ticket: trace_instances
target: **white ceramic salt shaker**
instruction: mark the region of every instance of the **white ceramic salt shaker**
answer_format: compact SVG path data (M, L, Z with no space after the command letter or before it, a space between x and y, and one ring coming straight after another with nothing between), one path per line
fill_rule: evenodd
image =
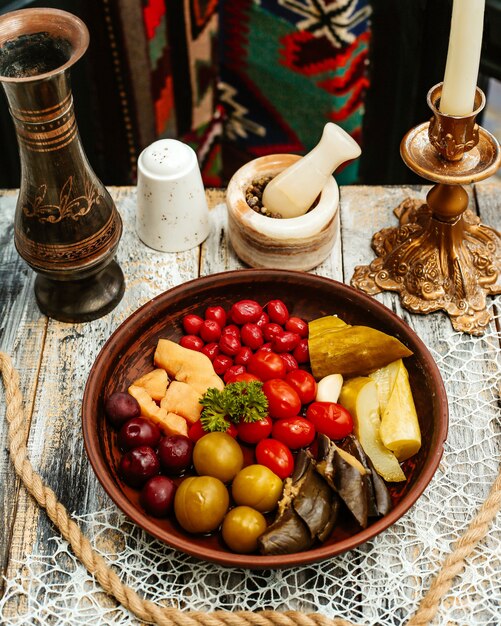
M137 210L136 226L138 235L143 242L150 247L163 252L181 252L195 247L205 240L209 233L209 213L202 179L195 152L191 147L175 139L162 139L153 143L141 152L138 161Z

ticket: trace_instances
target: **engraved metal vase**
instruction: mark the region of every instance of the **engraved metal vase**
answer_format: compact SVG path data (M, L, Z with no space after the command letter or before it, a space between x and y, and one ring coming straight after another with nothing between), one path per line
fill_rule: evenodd
M87 51L89 35L85 24L73 14L54 9L37 8L10 12L0 17L0 79L6 94L16 131L21 162L21 179L15 219L15 244L20 256L36 271L35 292L38 305L43 313L62 321L81 322L101 317L116 306L124 293L124 277L114 258L122 230L122 222L111 197L90 166L81 144L74 113L70 79L70 67Z

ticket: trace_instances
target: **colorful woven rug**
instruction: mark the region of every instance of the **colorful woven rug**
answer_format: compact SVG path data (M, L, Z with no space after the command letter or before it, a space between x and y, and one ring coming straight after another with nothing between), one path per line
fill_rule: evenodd
M243 163L255 157L275 152L292 152L304 154L316 144L327 121L338 123L360 143L365 91L368 85L367 70L370 7L368 0L200 0L141 0L142 24L131 23L130 1L115 0L121 13L124 46L127 51L130 90L136 122L139 149L156 138L175 136L196 148L206 185L221 185ZM337 177L340 184L357 180L357 162L348 165ZM143 45L138 45L138 33L143 29Z

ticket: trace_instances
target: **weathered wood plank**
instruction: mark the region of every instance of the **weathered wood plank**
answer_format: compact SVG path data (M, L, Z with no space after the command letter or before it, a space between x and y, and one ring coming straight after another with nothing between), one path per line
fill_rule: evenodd
M17 253L14 244L14 215L17 198L17 191L2 191L0 195L0 349L11 356L16 366L22 368L24 374L21 381L21 387L25 402L26 436L28 432L37 385L37 377L44 340L47 320L39 311L36 305L33 292L34 274ZM0 572L5 572L12 538L14 518L19 492L19 483L16 479L8 455L6 445L0 447L0 536ZM7 423L3 418L0 422L0 441L7 442ZM32 523L34 513L32 511L31 520L23 530L27 537L34 537L34 527ZM1 596L5 580L0 576L0 594ZM0 392L0 402L3 402L3 388Z
M475 197L477 202L479 215L486 224L496 228L499 232L501 221L501 178L494 177L474 185L474 189Z

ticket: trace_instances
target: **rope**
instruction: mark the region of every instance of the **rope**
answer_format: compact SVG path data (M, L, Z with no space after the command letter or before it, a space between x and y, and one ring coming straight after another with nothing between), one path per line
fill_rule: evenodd
M184 611L169 607L163 607L141 597L133 590L121 582L118 576L95 551L79 527L70 517L66 509L58 500L53 490L44 483L31 464L25 442L26 431L18 373L15 369L9 356L0 351L0 368L5 389L6 405L6 418L9 425L8 435L11 459L17 473L26 488L40 506L45 509L49 517L70 545L76 556L106 592L141 620L161 626L357 626L351 622L338 618L331 619L318 613L303 613L295 611L280 612L267 610L254 612L248 611L218 611L207 613L196 611ZM407 622L407 626L426 626L437 613L441 600L449 590L455 577L465 568L465 561L472 553L479 542L486 536L490 524L501 507L501 468L487 498L465 533L458 541L450 555L445 560L442 567L422 601L415 615Z

